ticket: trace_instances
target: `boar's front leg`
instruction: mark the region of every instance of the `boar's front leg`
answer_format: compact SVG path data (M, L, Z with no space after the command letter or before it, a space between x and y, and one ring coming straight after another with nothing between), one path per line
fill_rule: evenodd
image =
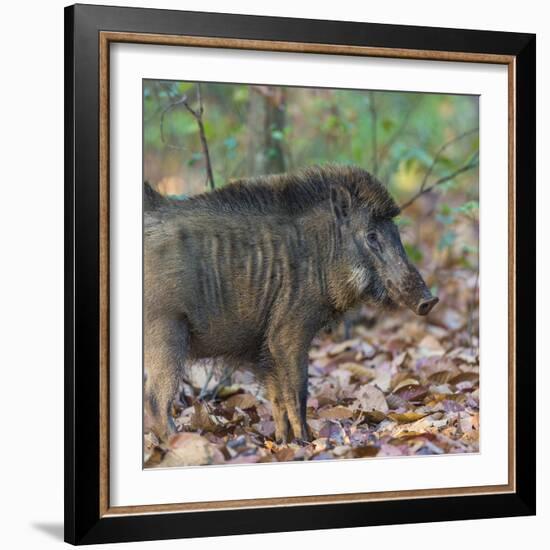
M145 323L144 338L144 360L147 377L145 385L145 408L153 423L152 429L161 441L167 443L168 439L175 431L175 427L171 412L171 408L183 371L183 367L188 345L188 329L186 323L180 320L159 318Z
M309 440L309 436L306 419L307 411L307 357L305 360L301 360L288 363L289 369L290 383L283 385L283 397L285 406L294 438L301 441Z
M281 386L274 368L266 377L264 381L267 397L271 403L273 417L275 425L275 438L278 443L287 443L289 438L289 425L288 416L282 393L280 390Z
M308 390L308 367L307 354L312 337L291 324L286 324L285 326L273 331L268 343L270 353L273 360L273 371L267 384L267 391L268 397L272 403L274 419L276 426L276 439L286 443L289 439L288 426L292 429L293 437L298 440L308 440L309 436L306 420L306 414Z

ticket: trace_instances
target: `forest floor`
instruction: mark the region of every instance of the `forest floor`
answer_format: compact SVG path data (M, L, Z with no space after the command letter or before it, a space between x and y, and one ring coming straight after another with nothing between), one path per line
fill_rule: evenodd
M203 369L196 369L200 382L183 384L182 393L186 397L176 404L174 417L179 432L171 439L169 449L161 449L151 431L144 435L145 467L165 467L210 464L229 464L465 453L479 452L479 358L478 341L477 276L472 270L455 268L438 291L441 302L426 319L404 311L380 314L364 309L357 314L350 339L344 339L342 327L331 333L322 333L314 341L309 354L309 391L307 421L313 437L311 443L279 445L274 440L274 425L270 404L250 373L237 371L225 384L215 374L208 380Z

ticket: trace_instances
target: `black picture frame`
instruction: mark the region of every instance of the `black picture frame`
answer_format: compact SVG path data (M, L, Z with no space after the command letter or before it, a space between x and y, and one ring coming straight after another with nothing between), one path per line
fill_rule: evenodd
M535 310L535 82L536 38L531 34L360 23L84 5L76 5L65 8L65 480L65 541L74 544L85 544L330 528L535 515ZM521 366L516 373L516 400L515 491L511 493L277 507L110 516L100 514L100 406L99 345L100 334L99 147L99 35L101 31L177 35L359 46L393 49L499 54L515 57L515 172L516 308L516 357Z

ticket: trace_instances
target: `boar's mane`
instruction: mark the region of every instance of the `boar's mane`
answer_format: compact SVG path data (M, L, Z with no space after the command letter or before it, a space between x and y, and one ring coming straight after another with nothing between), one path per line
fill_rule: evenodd
M277 214L298 215L329 199L331 190L337 186L345 188L351 196L352 206L369 209L372 215L384 219L394 218L399 212L399 208L384 186L370 173L358 167L348 166L328 165L312 167L295 172L237 180L215 191L195 196L187 200L178 202L183 209L198 207L217 212L249 214Z

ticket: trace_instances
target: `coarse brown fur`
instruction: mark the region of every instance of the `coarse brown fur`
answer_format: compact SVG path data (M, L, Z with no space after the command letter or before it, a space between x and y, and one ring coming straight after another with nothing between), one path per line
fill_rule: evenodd
M290 429L296 439L306 439L307 355L313 337L325 325L363 300L389 308L395 301L404 302L412 308L431 309L433 300L420 276L405 254L395 226L391 219L400 211L384 186L366 171L355 167L313 167L296 173L237 181L218 190L181 201L172 201L157 197L146 189L144 251L146 404L159 437L166 439L173 429L170 406L186 361L204 358L220 358L252 365L272 404L277 440L288 440ZM373 233L379 236L371 243ZM406 287L406 296L399 290Z
M149 185L145 185L146 205L152 209L164 206L185 209L199 207L218 212L226 212L257 214L285 214L292 215L299 214L329 199L331 189L342 188L347 189L354 205L359 208L369 208L374 216L391 219L399 214L399 208L382 183L368 172L355 166L325 165L312 167L294 172L237 180L212 192L200 194L185 201L177 201L164 198L152 191Z

